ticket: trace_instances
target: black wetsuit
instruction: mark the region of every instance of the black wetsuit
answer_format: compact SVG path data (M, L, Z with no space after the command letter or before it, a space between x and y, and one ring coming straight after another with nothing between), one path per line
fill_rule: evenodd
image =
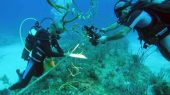
M43 62L46 57L61 57L65 54L63 54L63 50L60 47L56 39L54 38L56 37L52 37L52 40L49 40L51 36L50 35L46 30L42 29L36 34L36 38L35 43L31 43L33 46L31 57L29 58L27 66L23 74L22 75L21 80L17 83L11 86L9 89L12 90L23 88L28 84L32 77L33 76L34 76L38 77L42 75L44 70L43 67ZM51 45L55 47L58 51L58 53L53 52L51 48Z

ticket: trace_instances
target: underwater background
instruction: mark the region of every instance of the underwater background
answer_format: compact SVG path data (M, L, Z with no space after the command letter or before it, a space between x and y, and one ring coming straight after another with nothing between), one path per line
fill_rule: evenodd
M100 44L96 47L91 45L82 28L85 25L93 25L99 28L105 27L111 24L117 20L113 11L114 5L118 0L74 0L74 2L71 6L70 10L75 7L75 13L81 13L82 18L76 20L66 25L67 31L62 34L59 42L65 53L71 50L78 44L80 45L78 49L74 52L84 54L87 58L87 60L83 59L69 58L57 58L55 63L58 63L58 67L42 79L21 93L24 95L90 95L170 95L170 84L168 83L170 79L170 62L166 61L160 54L156 47L152 46L149 50L144 50L140 48L141 46L136 32L132 32L126 37L120 40L116 41L109 42L104 44ZM35 18L39 21L46 17L50 17L57 21L62 17L54 9L48 4L46 0L2 0L0 6L1 13L0 16L0 90L8 87L18 81L18 77L16 73L16 69L24 70L27 64L28 63L21 58L21 54L24 46L21 42L19 29L22 21L27 18ZM22 30L21 32L23 40L24 40L30 28L34 25L34 21L29 20L22 25ZM72 0L53 0L53 2L63 5L67 2ZM47 21L43 24L44 28L49 26L49 22ZM18 90L13 93L19 93L23 90ZM67 18L71 18L72 14L70 13ZM35 77L30 83L37 79Z

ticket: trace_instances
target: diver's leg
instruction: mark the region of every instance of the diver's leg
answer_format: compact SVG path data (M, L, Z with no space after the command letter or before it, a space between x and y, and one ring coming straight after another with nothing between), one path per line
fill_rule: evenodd
M18 82L10 87L9 89L12 90L23 88L26 86L27 86L27 85L31 79L34 74L35 70L35 63L31 60L33 59L30 59L28 64L26 68L24 73L23 74L21 81Z
M169 61L170 61L170 34L167 36L158 43L157 46L162 55Z
M36 65L35 68L36 69L34 74L37 78L38 77L42 75L44 71L43 63L36 63L38 64L34 64Z
M22 78L23 72L22 74L18 68L16 71L16 72L19 78L20 81Z

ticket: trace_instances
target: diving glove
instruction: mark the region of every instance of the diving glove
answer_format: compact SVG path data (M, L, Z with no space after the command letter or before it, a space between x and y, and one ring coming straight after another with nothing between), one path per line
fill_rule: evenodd
M107 41L107 36L102 36L97 40L103 44Z

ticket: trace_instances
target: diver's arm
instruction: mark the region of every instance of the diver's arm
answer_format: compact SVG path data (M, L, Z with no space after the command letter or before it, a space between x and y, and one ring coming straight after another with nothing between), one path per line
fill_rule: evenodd
M45 56L52 57L63 57L64 55L64 53L53 52L52 49L48 49L50 50L46 52L47 55ZM51 48L51 47L50 46L50 48Z
M56 40L56 43L54 47L56 48L58 52L63 54L64 53L58 42Z
M45 51L46 55L46 56L51 57L61 57L65 55L62 53L53 52L50 46L50 43L48 42L44 43L43 44L43 50Z
M107 28L106 27L106 31L112 30L115 31L111 36L102 36L98 39L100 42L104 42L108 41L115 40L119 39L127 35L131 30L135 28L135 26L139 24L139 23L143 23L143 26L145 24L146 27L148 23L149 24L150 24L152 19L147 12L141 10L137 10L132 13L131 14L127 21L128 22L125 22L121 24L117 23L116 25L116 22L114 26L114 24ZM142 22L146 22L144 23Z
M105 28L100 29L104 31L102 32L108 32L113 30L119 26L120 24L117 22L114 23L109 26Z
M111 36L107 36L107 41L116 40L117 40L126 36L131 30L132 29L128 27L123 25L118 26L121 27L121 30L114 32Z
M62 53L64 53L57 40L54 36L52 39L52 43L51 41L53 47L55 47L57 49L58 53L64 54Z
M108 37L107 38L108 41L113 40L119 39L123 37L128 34L131 30L132 29L134 29L136 25L138 25L140 22L148 22L148 24L151 23L151 18L148 13L144 12L146 11L137 10L135 11L132 13L131 13L130 17L129 17L127 22L122 25L123 24L119 25L118 24L118 28L117 26L114 31L118 31L116 32L114 32L113 35L112 35ZM147 23L143 23L145 24Z

